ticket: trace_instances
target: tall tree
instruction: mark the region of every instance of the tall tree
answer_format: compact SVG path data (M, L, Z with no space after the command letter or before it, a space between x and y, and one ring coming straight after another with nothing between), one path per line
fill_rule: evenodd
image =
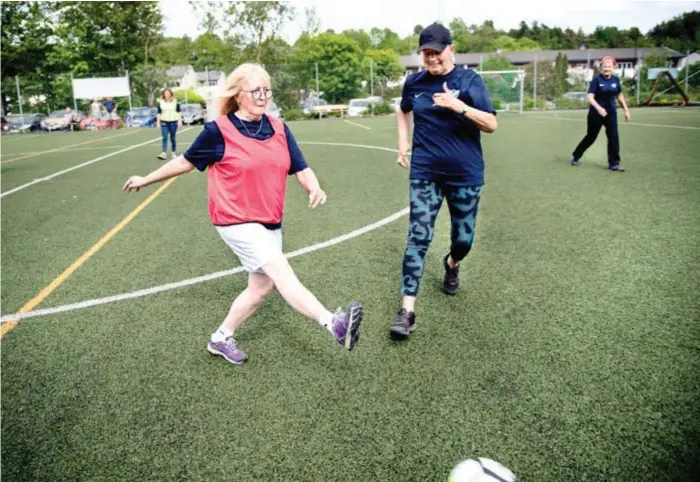
M376 49L369 49L365 55L365 62L367 78L369 78L370 69L369 62L372 62L371 70L375 80L375 85L378 84L380 88L380 96L384 97L384 90L388 82L399 79L404 71L403 67L398 61L398 54L394 51L387 49L378 50Z
M329 33L323 33L309 40L302 48L298 48L295 54L295 64L300 67L299 78L308 88L315 88L314 76L315 71L313 66L318 62L319 78L319 88L324 98L330 102L337 102L346 101L358 92L363 74L361 59L361 50L356 41L344 35Z

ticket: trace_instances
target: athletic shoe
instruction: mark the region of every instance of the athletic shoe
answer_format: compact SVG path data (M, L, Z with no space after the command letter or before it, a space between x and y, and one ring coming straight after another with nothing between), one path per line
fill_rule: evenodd
M443 290L446 294L451 295L455 295L458 290L460 282L459 277L459 266L451 268L448 263L449 252L443 259L443 263L445 271L444 279L443 284Z
M613 164L608 166L608 169L612 171L620 172L624 172L626 170L619 164Z
M207 347L208 351L212 354L221 356L231 363L236 364L242 364L247 358L245 352L239 348L235 339L231 336L222 341L216 342L210 340Z
M397 313L395 322L390 326L390 336L394 339L399 340L403 340L409 337L410 334L416 329L415 318L415 313L407 311L405 308L401 308Z
M346 311L337 310L333 317L332 333L336 341L349 350L353 350L357 344L360 338L360 328L363 317L363 306L358 302L350 302Z

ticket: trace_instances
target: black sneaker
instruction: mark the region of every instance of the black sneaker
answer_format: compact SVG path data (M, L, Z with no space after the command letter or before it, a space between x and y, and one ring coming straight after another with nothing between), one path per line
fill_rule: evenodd
M619 164L611 164L613 165L609 165L608 169L612 171L619 172L623 172L626 170Z
M408 312L406 309L402 308L398 311L395 322L390 326L390 336L396 340L405 340L416 329L415 318L415 312Z
M459 277L459 265L452 269L449 265L447 261L448 261L449 253L443 258L443 261L445 272L443 284L443 290L446 294L451 295L455 295L458 290L460 282Z

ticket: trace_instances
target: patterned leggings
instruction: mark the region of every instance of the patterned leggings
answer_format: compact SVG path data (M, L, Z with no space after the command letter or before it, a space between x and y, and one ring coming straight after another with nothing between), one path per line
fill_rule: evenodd
M423 271L424 261L428 248L433 238L435 221L443 201L446 197L451 217L451 243L450 254L455 261L460 261L466 257L473 244L478 204L480 199L481 187L461 187L445 185L431 181L412 179L410 183L410 213L408 239L403 262L402 296L416 296L418 291Z

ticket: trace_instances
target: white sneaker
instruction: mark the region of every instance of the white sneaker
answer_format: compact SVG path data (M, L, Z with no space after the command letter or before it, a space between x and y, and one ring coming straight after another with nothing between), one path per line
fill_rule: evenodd
M167 159L166 153L164 152L161 153L161 154L157 156L158 158L163 160Z
M177 157L177 153L176 152L172 152L172 159L175 159Z

